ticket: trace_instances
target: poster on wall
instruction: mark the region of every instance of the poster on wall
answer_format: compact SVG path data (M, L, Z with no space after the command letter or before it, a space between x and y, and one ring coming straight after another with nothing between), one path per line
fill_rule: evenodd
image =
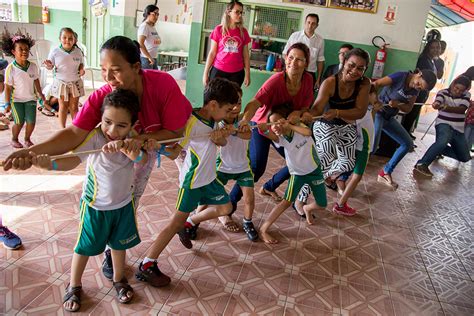
M328 0L283 0L283 2L288 3L308 4L319 6L323 6L326 7L328 2Z
M350 10L369 13L375 13L377 12L378 0L328 0L329 4L327 5L331 8Z
M384 17L384 23L394 25L396 22L397 12L398 6L393 4L389 4L387 7Z

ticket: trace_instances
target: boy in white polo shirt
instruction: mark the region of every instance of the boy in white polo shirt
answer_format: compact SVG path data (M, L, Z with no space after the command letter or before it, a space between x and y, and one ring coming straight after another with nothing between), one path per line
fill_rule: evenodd
M327 205L327 200L323 175L320 166L320 161L312 137L312 133L311 129L303 125L293 125L288 123L285 119L288 115L290 111L283 106L273 108L268 118L271 123L279 122L269 129L265 124L260 124L259 129L278 146L284 147L285 155L285 159L291 176L285 194L284 199L274 207L268 217L262 225L260 229L260 236L265 243L275 244L279 242L267 232L270 227L278 218L295 200L300 190L304 184L308 184L311 188L316 201L304 207L307 223L312 226L313 222L312 211L320 209L324 209Z

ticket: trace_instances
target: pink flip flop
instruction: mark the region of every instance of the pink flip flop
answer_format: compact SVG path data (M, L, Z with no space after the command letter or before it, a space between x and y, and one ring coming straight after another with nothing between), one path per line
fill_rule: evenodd
M25 147L18 141L13 141L12 139L11 144L11 146L14 148L20 149Z

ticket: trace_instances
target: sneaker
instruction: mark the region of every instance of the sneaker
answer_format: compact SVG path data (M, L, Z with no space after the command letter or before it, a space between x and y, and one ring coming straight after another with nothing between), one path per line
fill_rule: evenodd
M432 177L433 175L431 171L429 169L427 165L423 164L416 164L413 170L416 171L421 174L428 177Z
M113 280L113 266L112 261L111 250L109 249L107 249L104 253L105 256L102 265L102 270L104 277L111 281Z
M199 225L199 223L194 226L190 228L189 227L190 240L196 240L197 238L197 232Z
M185 248L190 249L192 248L191 235L191 230L194 228L190 227L185 227L182 229L177 233L179 237L180 242L182 243Z
M247 236L250 241L256 241L258 238L258 233L254 227L253 221L252 223L251 221L249 222L243 221L243 229L247 235Z
M12 232L5 226L1 226L0 229L0 242L2 242L5 248L14 250L20 248L22 244L21 238Z
M156 260L153 264L146 269L143 269L143 261L139 266L135 274L136 279L140 281L147 282L152 286L157 287L162 287L167 285L171 282L171 278L161 272L157 265Z
M348 206L347 203L344 203L344 205L342 207L337 204L339 203L335 203L333 207L332 211L337 214L347 216L352 216L356 215L356 210Z

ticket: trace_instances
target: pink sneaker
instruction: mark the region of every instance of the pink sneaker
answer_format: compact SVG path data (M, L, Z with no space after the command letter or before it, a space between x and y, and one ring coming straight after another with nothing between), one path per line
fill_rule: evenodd
M344 203L344 205L342 207L337 204L339 203L335 203L333 207L332 211L337 214L347 216L353 216L356 214L356 210L348 206L347 203Z

